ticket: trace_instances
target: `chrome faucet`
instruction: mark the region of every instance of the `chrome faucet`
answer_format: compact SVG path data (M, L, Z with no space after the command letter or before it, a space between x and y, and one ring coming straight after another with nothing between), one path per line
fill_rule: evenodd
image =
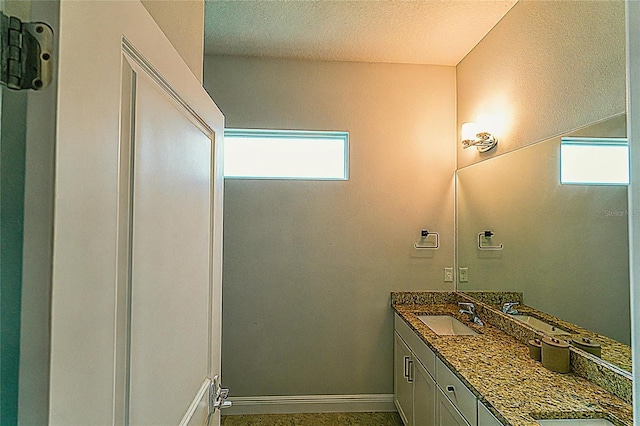
M460 313L469 315L470 320L472 320L474 324L476 324L480 326L484 326L483 322L481 320L477 314L475 310L475 306L473 303L465 302L459 302L458 305L463 309L460 309Z
M516 308L515 310L515 306L519 305L519 302L508 302L503 304L502 308L502 312L506 314L516 315L518 312Z

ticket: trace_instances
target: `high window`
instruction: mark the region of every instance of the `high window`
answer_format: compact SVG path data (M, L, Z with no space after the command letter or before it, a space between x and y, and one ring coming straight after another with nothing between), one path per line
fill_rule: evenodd
M237 129L225 129L224 162L225 177L239 179L290 179L313 180L348 180L348 132L269 130Z

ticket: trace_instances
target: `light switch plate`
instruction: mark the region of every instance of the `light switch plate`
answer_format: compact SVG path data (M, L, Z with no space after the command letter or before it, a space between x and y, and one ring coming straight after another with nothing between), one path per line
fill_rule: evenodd
M453 267L445 267L444 270L444 282L453 282Z
M459 281L462 282L468 282L468 267L460 267L459 270Z

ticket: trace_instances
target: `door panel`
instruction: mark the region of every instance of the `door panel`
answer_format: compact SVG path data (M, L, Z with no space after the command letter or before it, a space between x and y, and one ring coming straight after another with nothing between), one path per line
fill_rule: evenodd
M413 425L413 384L407 380L411 375L411 366L412 354L407 346L397 333L394 332L394 386L395 404L402 419L405 425L409 426Z
M60 51L59 66L51 337L50 424L178 424L190 411L205 421L200 401L208 403L208 388L202 394L203 384L220 372L222 155L223 116L139 1L78 2L64 1L60 5ZM219 423L219 413L211 417L214 425Z
M416 426L426 425L433 425L436 419L435 415L436 383L421 363L417 359L414 364L414 384L413 405L414 409L413 414L413 421Z
M143 74L137 74L133 195L133 230L130 369L130 421L134 424L178 424L209 372L209 329L211 290L211 167L211 141L188 113Z

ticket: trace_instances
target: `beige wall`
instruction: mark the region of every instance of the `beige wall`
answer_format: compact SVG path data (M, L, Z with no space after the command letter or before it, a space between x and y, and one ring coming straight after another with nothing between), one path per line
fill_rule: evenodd
M350 134L350 181L279 181L227 180L225 188L225 228L223 298L223 370L225 385L231 387L234 396L334 394L392 394L392 316L389 293L393 290L452 290L453 284L443 282L443 267L453 265L455 130L455 71L453 67L257 59L230 57L205 57L205 86L225 115L228 127L325 130L347 130ZM440 233L442 244L438 251L414 251L421 227Z
M204 30L204 0L142 0L143 4L196 77L202 82L203 74Z
M498 136L500 140L497 148L486 154L479 154L475 148L464 150L458 143L458 168L592 123L625 111L625 46L624 1L538 1L520 0L486 37L457 65L458 109L458 133L462 122L474 121L478 114L496 114L503 118L503 129Z

